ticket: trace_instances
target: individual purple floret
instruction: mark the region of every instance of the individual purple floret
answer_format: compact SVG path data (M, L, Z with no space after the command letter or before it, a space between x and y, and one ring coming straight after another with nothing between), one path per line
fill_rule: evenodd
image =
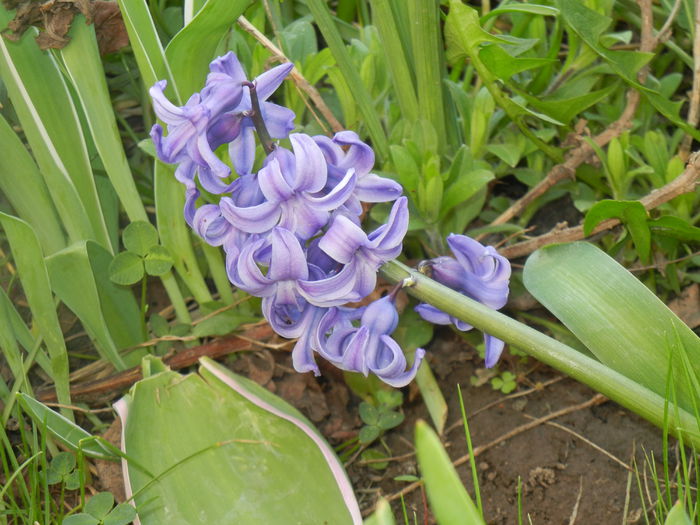
M439 257L429 261L433 279L493 309L499 309L505 305L508 297L511 269L509 261L490 246L484 246L477 241L466 236L452 234L447 237L447 241L455 257ZM469 331L472 326L428 304L421 303L414 309L427 321L440 325L454 324L460 331ZM485 365L489 368L495 365L504 347L503 341L484 333L485 345Z
M425 353L422 348L416 349L414 362L410 369L406 370L407 362L402 350L390 335L395 329L398 323L398 313L394 304L395 294L390 294L361 309L332 308L323 316L316 330L316 343L318 353L341 369L361 373L367 376L370 372L376 375L386 383L397 388L407 385L415 376ZM359 321L359 326L354 325Z

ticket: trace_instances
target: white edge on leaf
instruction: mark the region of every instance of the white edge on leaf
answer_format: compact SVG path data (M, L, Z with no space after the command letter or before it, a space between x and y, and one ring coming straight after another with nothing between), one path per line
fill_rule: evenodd
M126 453L125 442L125 432L129 411L129 404L125 396L112 405L121 421L121 447L122 452ZM128 467L128 463L125 457L122 456L121 463L124 482L125 494L128 502L133 496L129 475ZM137 512L137 515L133 522L133 525L141 525L141 523Z
M299 428L315 443L322 453L338 485L346 505L351 515L354 525L361 525L363 520L352 488L343 468L335 454L320 436L304 422L294 418L259 398L247 390L234 379L206 361L199 361L201 365L235 391L257 406L281 418L290 422Z

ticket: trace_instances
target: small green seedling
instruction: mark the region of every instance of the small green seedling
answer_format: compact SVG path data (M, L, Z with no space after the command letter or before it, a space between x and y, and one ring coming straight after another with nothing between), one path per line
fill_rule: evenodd
M77 490L80 486L80 473L76 468L76 459L74 454L70 452L60 452L52 459L46 472L47 482L50 485L56 485L62 483L67 490Z
M509 371L505 371L498 376L491 379L490 383L494 390L500 390L503 394L508 394L516 388L517 384L516 379L516 375Z
M124 230L122 237L125 250L116 255L109 266L109 276L114 283L127 286L135 284L141 280L147 275L156 276L162 276L172 269L173 259L168 249L158 244L158 233L153 225L144 221L137 221L128 225Z
M67 517L63 520L62 525L126 525L132 522L136 517L136 509L131 505L126 503L122 503L114 507L114 496L109 492L100 492L92 497L86 504L84 508L85 512L81 512Z
M376 405L368 402L362 402L359 407L360 416L365 425L360 431L359 436L360 443L364 444L368 444L376 440L386 431L399 425L404 419L404 415L394 409L402 405L403 400L403 396L401 392L397 390L380 390L375 393Z

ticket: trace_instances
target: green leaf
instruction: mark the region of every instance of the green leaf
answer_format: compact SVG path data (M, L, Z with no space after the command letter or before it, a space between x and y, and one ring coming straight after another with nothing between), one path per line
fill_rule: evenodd
M129 224L124 230L122 237L125 248L130 251L141 256L146 256L150 248L158 244L158 233L155 227L150 223L146 221L136 221Z
M559 10L553 7L535 4L509 4L495 9L482 16L480 20L482 24L491 18L506 13L522 13L546 16L553 16L555 17L559 15Z
M648 215L646 210L642 204L638 201L627 201L603 200L596 203L587 213L584 222L584 234L587 236L591 234L595 227L604 220L611 218L618 218L627 226L641 260L648 263L650 257L651 243L651 237L648 222L647 224Z
M681 501L677 501L667 515L664 525L692 525L691 519L689 518Z
M461 525L466 523L477 525L485 523L477 508L462 484L460 479L435 432L424 421L417 421L415 433L416 454L418 463L424 482L430 505L437 522L443 525Z
M148 251L145 257L144 262L146 273L155 276L160 276L169 272L173 265L173 260L168 249L162 246L157 245L151 247Z
M331 16L327 3L323 0L307 0L306 4L327 44L336 60L337 66L348 84L352 89L368 130L371 140L380 160L386 158L388 154L388 145L386 136L370 95L363 83L359 75L358 69L354 64L347 50L340 34Z
M0 149L4 152L0 156L0 189L17 213L19 218L27 222L35 231L45 253L50 254L66 246L65 234L62 230L60 220L55 208L53 200L43 179L33 159L17 135L2 115L0 115Z
M374 425L369 425L362 427L359 433L358 437L360 444L367 444L371 443L377 439L380 435L381 431L379 427Z
M114 504L114 496L109 492L99 492L90 498L87 502L84 508L84 511L101 521L108 515Z
M173 523L229 523L233 514L236 523L325 523L341 525L361 522L360 511L342 467L332 450L307 420L293 408L258 385L207 359L203 361L198 373L186 376L170 371L158 373L139 382L117 406L123 424L129 486L142 525ZM151 477L133 465L135 460L156 475ZM304 505L298 505L300 492L304 494Z
M231 333L243 323L256 321L250 315L245 315L235 310L228 309L193 326L192 334L197 337L218 336L227 335Z
M92 516L88 514L84 513L77 513L67 517L62 521L62 525L99 525L99 520Z
M499 45L491 44L480 49L479 54L480 58L484 63L496 76L502 80L507 81L515 74L532 69L559 62L559 60L543 58L522 58L513 56Z
M510 43L509 41L498 37L486 31L481 27L477 11L471 7L463 4L458 0L450 0L450 7L445 26L445 38L447 49L447 59L452 62L477 52L477 48L484 43Z
M460 175L444 192L441 208L440 219L444 218L450 210L471 198L489 182L495 178L492 171L484 169L476 169Z
M516 89L511 86L514 90L528 102L532 107L558 121L564 124L568 124L573 118L595 104L605 99L614 91L618 88L618 84L614 83L601 89L580 95L567 98L540 97L531 95L525 90Z
M568 327L602 363L661 396L665 396L668 364L673 363L673 381L679 405L686 410L692 410L693 400L697 393L688 387L676 358L681 350L676 342L676 334L696 373L700 373L700 339L643 284L605 253L587 242L547 246L534 253L527 261L524 272L524 283L529 292Z
M136 510L132 505L125 503L121 503L114 508L105 518L103 521L103 525L129 525L137 516Z
M685 242L700 241L700 228L689 224L686 220L673 216L661 216L659 218L647 221L648 225L655 234L661 235L677 239Z
M370 403L366 402L361 402L359 408L359 413L360 417L365 424L370 425L376 425L378 421L379 415L379 411L375 406Z
M109 277L111 281L119 285L130 286L140 281L144 276L144 262L142 258L135 253L127 251L117 254L112 261L109 267Z
M120 458L89 433L62 415L52 410L33 398L20 392L17 397L22 407L36 424L38 428L45 428L62 443L71 450L76 451L81 450L84 454L95 458L115 461Z
M70 41L59 53L78 96L86 117L86 121L107 174L130 220L147 220L147 216L128 163L117 125L97 43L94 26L86 23L83 15L77 15L71 24Z
M109 249L109 236L102 215L84 140L77 114L66 85L55 61L51 56L38 48L31 32L26 32L19 42L11 42L6 39L0 40L0 74L19 119L28 142L71 241L93 239ZM10 10L0 9L0 27L6 27L13 15Z
M383 459L387 458L387 454L377 449L367 449L362 452L361 457L362 461ZM387 468L389 463L387 462L374 462L367 465L370 469L382 470Z
M376 505L376 511L364 521L364 525L396 525L394 517L392 513L390 505L385 498L380 498Z
M49 468L49 472L58 475L60 479L62 479L72 472L76 465L76 459L74 454L70 452L59 452L51 461Z
M209 69L209 62L215 58L217 48L221 40L252 2L252 0L231 0L224 2L216 0L208 0L192 20L180 31L175 35L166 48L165 54L170 65L173 79L177 86L179 92L186 100L193 93L202 89Z
M382 430L388 430L394 428L399 425L404 421L405 417L403 413L392 411L384 411L380 413L377 423L377 426Z
M52 378L56 386L57 397L60 403L70 405L69 368L68 357L51 290L49 276L39 242L33 230L26 222L0 212L0 221L7 236L25 295L29 304L34 324L45 343L51 360ZM72 413L65 411L66 415L72 418Z

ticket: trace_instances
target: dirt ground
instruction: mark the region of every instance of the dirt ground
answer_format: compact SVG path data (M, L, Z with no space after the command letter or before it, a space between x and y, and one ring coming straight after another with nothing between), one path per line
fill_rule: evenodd
M599 396L592 390L530 359L515 391L506 395L487 384L475 388L469 381L483 365L476 352L448 330L441 330L436 339L428 348L432 366L449 406L448 420L443 440L453 461L465 456L467 449L460 414L457 384L461 384L476 454L482 498L488 524L517 524L517 478L522 480L522 523L544 524L623 524L630 465L634 454L641 473L645 453L659 464L662 450L661 432L644 420ZM331 369L324 369L320 379L293 373L285 353L264 351L237 358L230 366L236 371L248 375L297 406L317 425L334 446L355 435L361 426L357 410L360 399L348 391L341 377ZM372 469L356 457L349 462L348 470L363 511L369 512L380 495L391 498L397 520L403 521L399 491L410 487L410 481L395 481L396 476L417 475L417 469L412 447L414 422L419 418L430 420L426 408L415 389L406 389L405 421L384 438L394 459L385 470ZM428 509L423 488L417 487L404 496L410 523L430 524L435 522ZM629 523L644 522L636 478L632 477L627 515ZM468 461L457 468L470 493L474 495ZM516 369L517 358L505 358L500 369L523 370L522 362ZM565 413L547 421L535 420L561 411Z

